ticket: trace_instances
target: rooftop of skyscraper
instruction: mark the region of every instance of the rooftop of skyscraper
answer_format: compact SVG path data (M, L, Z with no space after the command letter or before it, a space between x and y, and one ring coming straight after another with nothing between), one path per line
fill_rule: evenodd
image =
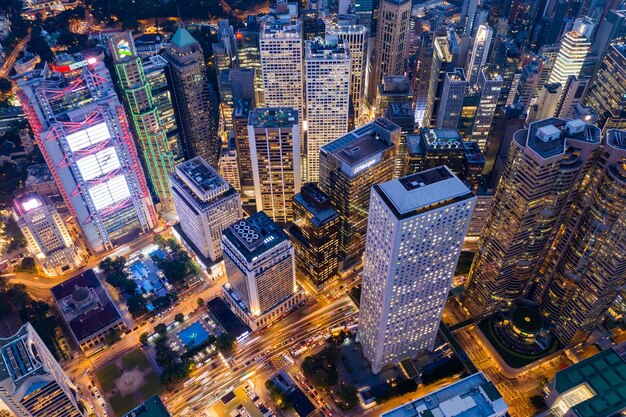
M233 103L233 118L248 118L251 107L251 99L241 98L234 98Z
M293 197L295 201L303 207L312 215L311 222L318 227L329 222L331 220L338 217L337 212L332 207L330 197L320 190L315 183L308 183L302 186L300 194L298 194Z
M484 165L485 161L485 156L481 151L479 146L477 142L465 142L465 154L468 162L472 165Z
M212 191L223 187L229 184L217 173L218 172L199 156L178 165L176 168L177 174L184 176L186 180L200 189L206 191Z
M514 138L520 145L529 147L541 157L545 159L553 157L564 153L566 148L565 143L566 138L578 140L590 143L599 143L600 139L600 130L597 126L589 125L579 119L567 120L555 118L550 118L531 123L527 129L523 129L514 133Z
M296 109L289 107L282 107L280 108L257 108L250 111L249 115L248 124L256 128L277 128L297 126L299 122L298 116L298 112Z
M305 57L309 60L314 59L319 60L321 59L330 60L349 59L349 55L348 51L344 45L344 41L337 39L324 39L320 37L305 41Z
M453 68L455 69L451 72L447 72L445 76L454 82L462 82L466 81L466 80L463 68Z
M327 27L327 32L329 35L346 34L364 34L367 32L367 28L365 26L356 24L348 24L341 22L331 25Z
M626 130L622 130L612 129L607 132L607 140L608 144L614 147L626 150Z
M407 135L407 147L410 154L421 154L427 151L434 151L465 150L465 143L462 138L459 131L455 129L432 129L422 128L421 134Z
M284 242L289 240L288 236L281 227L270 218L262 211L260 211L245 219L241 219L232 225L223 232L223 238L226 239L250 262L263 253Z
M301 34L301 27L300 22L295 22L283 20L278 20L271 22L262 24L260 38L300 38Z
M14 334L5 338L0 338L0 381L10 378L17 390L25 380L26 377L46 373L42 365L41 359L29 343L29 330L30 324L26 323Z
M363 171L379 162L383 151L394 146L394 144L391 140L391 135L395 132L399 132L400 127L387 119L381 117L325 145L321 148L321 152L329 153L342 162L342 168L348 175L353 176Z
M381 417L423 417L444 416L467 417L488 417L496 415L500 415L508 409L507 405L495 385L486 378L484 374L480 372L472 375L404 405L382 414Z
M392 210L399 220L417 214L423 210L430 210L442 203L446 204L473 197L472 192L444 165L431 169L376 185L374 187Z

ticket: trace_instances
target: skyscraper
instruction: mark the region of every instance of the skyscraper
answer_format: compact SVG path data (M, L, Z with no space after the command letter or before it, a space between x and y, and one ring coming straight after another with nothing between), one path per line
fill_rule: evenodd
M476 36L473 44L472 51L468 58L465 72L469 86L474 86L478 83L480 72L483 67L486 63L489 52L493 34L493 30L488 26L484 25L479 25Z
M212 262L221 259L222 253L220 241L223 231L242 217L243 215L239 193L227 182L205 161L200 156L177 165L175 172L171 174L170 179L174 203L179 217L179 223L188 240L192 242L201 254Z
M260 35L260 51L265 107L291 107L298 111L299 116L303 115L304 102L303 93L304 82L303 71L303 46L301 26L300 22L292 22L279 21L263 24Z
M366 65L367 61L369 32L366 26L360 25L354 25L338 23L327 28L327 39L337 38L347 42L348 49L351 60L350 77L350 94L351 104L354 110L355 118L358 121L362 114L365 83Z
M292 221L292 205L291 201L294 195L300 192L301 182L301 143L299 125L299 114L294 108L258 108L249 112L248 133L257 211L265 211L275 222L286 223Z
M42 268L44 272L50 275L60 275L79 266L81 262L78 250L66 227L65 223L56 209L47 197L34 192L26 192L18 195L14 200L14 209L13 216L26 240L28 249Z
M307 128L307 147L306 151L307 159L306 163L308 168L307 181L312 182L317 182L319 178L319 149L327 143L347 133L350 94L351 62L346 42L342 40L324 40L317 38L305 42L305 61Z
M563 90L554 115L555 117L564 118L574 118L575 112L578 105L583 103L582 102L588 87L590 80L588 77L579 77L569 76Z
M445 75L439 108L438 108L435 126L438 129L457 129L464 100L467 83L464 72L462 68L456 68L451 72L447 72Z
M179 124L182 128L186 157L201 156L213 166L217 166L221 145L217 132L215 104L212 99L207 78L203 51L200 45L185 28L180 27L172 38L169 46L163 55L169 63L168 69L173 88L175 105L177 112Z
M137 54L131 32L125 32L112 37L108 41L109 49L113 60L116 76L124 96L124 101L130 117L132 129L139 144L150 183L161 205L161 210L168 211L173 210L169 184L169 174L173 172L177 155L171 148L164 127L161 122L159 109L154 101L150 85L144 73L141 59Z
M385 365L396 364L408 357L413 357L419 352L433 349L443 310L475 202L475 197L469 189L444 166L375 185L372 189L368 224L357 339L362 345L364 355L371 363L373 373L378 373Z
M114 90L109 73L102 61L102 55L78 55L72 56L61 54L49 68L49 73L43 74L33 73L30 78L20 82L19 98L45 160L73 217L81 228L89 245L96 252L105 251L152 228L156 222L156 216L144 174L125 114Z
M259 40L260 32L260 27L256 20L256 16L248 16L246 19L246 25L245 29L240 29L236 32L235 37L237 47L238 61L239 68L246 68L255 70L255 90L257 94L257 106L263 107L264 103L263 82L261 64Z
M19 417L59 416L66 417L82 417L88 414L80 407L77 390L43 342L30 323L25 323L15 334L8 337L0 338L0 399L14 413Z
M254 70L245 68L234 68L232 69L226 69L222 71L218 80L219 93L220 97L220 120L224 133L228 134L233 128L232 118L234 102L236 98L250 99L254 108L256 101L256 95L254 81Z
M393 178L395 167L395 159L396 147L400 140L400 127L384 118L380 118L359 128L322 147L320 151L320 189L330 196L334 207L340 217L340 232L339 255L342 269L346 269L360 262L365 246L370 190L373 185Z
M548 83L559 83L564 86L568 76L572 75L578 77L580 74L591 45L590 38L595 24L587 17L582 19L577 19L572 30L564 35L552 70L548 79Z
M472 264L464 296L463 304L475 318L484 318L500 310L507 311L515 307L517 302L530 288L538 263L545 258L551 238L561 225L569 202L576 196L600 145L600 132L597 127L588 125L578 119L570 121L551 118L532 123L525 129L519 130L514 134L506 164L487 217L485 228L479 242L479 249Z
M230 304L234 311L238 315L254 330L269 325L303 300L303 296L296 285L295 274L294 249L286 233L263 212L259 212L245 219L241 219L225 230L222 239L222 244L228 282L223 288L226 301Z
M311 285L316 290L321 288L336 276L338 268L339 216L332 206L330 197L324 193L313 183L307 183L301 188L301 192L293 197L294 220L292 226L288 229L295 251L296 273L300 282L305 281Z
M237 153L238 170L240 175L241 195L244 205L250 202L254 202L255 197L254 180L250 150L250 143L248 137L248 123L249 115L252 105L250 99L240 99L238 98L234 100L233 119L233 127L235 146Z
M564 225L564 234L559 234L552 245L555 249L542 268L543 291L537 292L537 300L544 317L554 326L553 332L563 345L570 346L583 342L604 317L608 308L615 298L619 289L626 283L626 222L626 131L608 130L603 140L602 155L588 171L589 180L579 192L577 198L571 200L572 209Z
M626 45L622 43L615 43L610 45L609 49L591 83L585 98L585 104L593 108L599 116L597 125L606 130L616 128L621 129L626 127Z
M428 78L428 92L426 98L426 104L423 106L419 102L416 106L416 120L420 127L430 127L435 125L435 120L437 116L443 83L447 72L453 69L454 60L457 58L455 56L458 52L458 45L455 44L455 35L449 32L447 36L440 36L436 37L433 43L433 56L430 68L430 75ZM421 110L423 108L423 114Z
M381 81L383 75L399 75L403 74L405 70L408 47L408 38L409 24L411 12L411 1L407 0L381 0L379 4L376 39L375 53L368 82L368 96L371 102L375 97L376 88Z
M480 98L470 136L471 140L477 142L481 150L484 151L491 129L497 106L498 100L501 90L503 81L501 76L492 68L485 67L480 70L478 80L478 88L480 92Z
M362 25L366 28L369 33L371 33L373 16L374 4L373 0L353 0L352 2L354 6L354 12L358 18L358 24Z

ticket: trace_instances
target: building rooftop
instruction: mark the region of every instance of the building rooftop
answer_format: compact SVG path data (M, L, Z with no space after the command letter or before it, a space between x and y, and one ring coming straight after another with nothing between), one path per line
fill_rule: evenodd
M75 337L79 342L98 332L102 329L121 320L121 316L112 302L106 290L95 275L94 271L90 269L53 287L51 291L64 319L68 324ZM85 289L89 292L88 296L81 295Z
M292 22L283 20L273 21L273 22L266 23L262 24L260 36L262 38L301 38L301 27L300 22Z
M233 118L248 118L252 105L252 100L245 98L234 98L233 105Z
M346 60L350 58L348 51L344 45L344 41L336 38L333 40L329 39L315 38L310 40L305 41L305 56L307 60L319 60L323 59L328 60Z
M427 395L383 414L380 417L489 417L497 415L504 415L508 407L495 386L481 373L476 373Z
M570 407L579 417L606 417L614 415L626 408L626 351L626 345L622 345L612 349L608 349L556 373L554 380L554 386L557 392L561 395L568 391L576 389L579 395L575 397L577 404Z
M290 128L299 124L298 113L296 109L288 107L283 107L281 108L257 108L249 112L248 124L256 128L281 128L286 127Z
M184 176L186 180L202 190L207 191L217 190L227 184L225 180L205 161L200 157L196 157L177 165L176 170L179 175Z
M154 395L136 408L127 413L122 417L170 417L171 415L167 410L158 395Z
M414 112L411 100L395 102L390 102L388 106L389 117L394 118L414 117Z
M14 202L14 206L17 213L21 216L35 209L42 207L46 203L50 203L36 192L26 192L22 193L15 197Z
M407 135L407 146L410 154L421 154L427 151L442 151L457 150L461 151L466 149L466 144L463 140L458 130L454 129L427 129L425 128L421 130L421 134L413 135Z
M175 33L170 42L178 48L182 48L193 45L198 43L196 39L183 27L180 27Z
M223 238L228 240L248 261L252 261L261 254L270 250L281 243L289 240L288 236L281 227L277 224L262 211L245 219L241 219L232 225L223 232Z
M617 148L626 150L626 130L618 130L614 129L608 131L607 136L607 143L611 146Z
M383 151L395 146L392 140L392 135L399 134L400 130L399 126L385 118L381 117L323 146L320 151L327 154L332 154L335 158L341 162L341 169L348 175L352 177L372 166L376 165L381 160Z
M597 126L589 125L579 119L568 120L553 118L549 118L531 123L528 128L519 131L515 133L514 137L520 145L525 145L533 150L541 157L545 159L565 153L565 139L572 139L590 143L600 143L600 130Z
M449 204L455 201L472 198L473 194L445 165L434 168L373 186L394 212L399 219L412 216L422 211L431 209L440 204Z
M47 374L37 353L33 352L29 339L29 328L34 331L29 323L25 323L15 334L5 338L0 338L0 381L9 377L17 391L21 385L29 376Z
M465 142L465 152L466 158L469 164L474 165L484 165L485 161L485 157L479 147L478 143L474 142Z
M294 201L306 209L311 215L310 221L317 227L321 226L338 217L337 213L332 207L330 197L320 190L315 183L307 183L301 187L301 191L293 197Z

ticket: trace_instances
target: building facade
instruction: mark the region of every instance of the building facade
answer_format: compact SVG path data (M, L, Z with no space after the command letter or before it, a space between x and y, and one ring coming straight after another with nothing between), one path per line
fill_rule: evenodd
M316 183L319 179L319 149L324 145L347 133L350 95L351 61L346 42L342 40L333 41L318 39L305 41L305 67L307 128L306 165L308 169L307 181Z
M203 256L214 262L222 258L221 237L223 231L243 216L240 194L206 162L201 157L197 157L178 165L170 177L173 198L182 231Z
M170 149L167 135L164 127L161 123L160 113L153 98L150 84L145 75L141 59L137 53L131 32L126 32L109 38L108 43L110 52L112 56L116 75L121 90L124 96L124 101L130 118L132 129L141 151L150 182L163 211L169 211L173 209L173 205L170 193L169 180L169 174L173 172L177 156L174 150Z
M395 169L395 155L401 132L401 128L383 117L373 121L322 147L320 151L320 189L330 196L334 207L340 217L339 255L342 269L346 269L360 262L365 246L370 190L373 185L385 181L392 180Z
M39 195L35 192L27 192L18 196L14 200L14 209L13 216L26 240L28 249L45 273L49 275L60 275L80 266L81 262L80 254L61 217L56 208L47 197Z
M35 417L48 416L71 417L83 417L88 415L79 403L78 389L73 384L30 323L26 323L13 335L0 339L0 400L18 417Z
M378 373L385 365L396 364L408 357L413 357L420 352L433 349L442 314L463 242L474 206L475 196L446 166L436 168L376 185L372 189L368 224L357 339L363 348L364 356L370 361L373 373Z
M156 215L138 154L124 111L113 88L109 72L104 65L101 54L96 55L87 52L79 56L59 55L47 73L35 73L29 78L20 82L19 97L38 144L70 212L80 226L89 245L96 252L108 250L140 233L150 230L156 222Z
M257 211L265 211L275 222L286 223L292 220L292 207L291 200L295 194L300 192L301 182L301 143L299 125L299 112L292 108L258 108L249 112L248 127L248 136Z
M299 282L305 281L316 290L322 288L336 276L338 269L339 228L339 216L332 206L330 197L324 193L313 183L306 183L302 188L300 193L293 197L293 208L294 214L293 224L288 230L295 251L296 273Z

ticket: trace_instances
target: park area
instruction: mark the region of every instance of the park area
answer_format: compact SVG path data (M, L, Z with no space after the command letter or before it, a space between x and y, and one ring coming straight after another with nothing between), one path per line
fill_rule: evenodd
M123 415L154 395L160 392L162 388L159 378L153 370L145 355L141 349L137 349L96 371L96 376L104 394L108 402L118 416Z

